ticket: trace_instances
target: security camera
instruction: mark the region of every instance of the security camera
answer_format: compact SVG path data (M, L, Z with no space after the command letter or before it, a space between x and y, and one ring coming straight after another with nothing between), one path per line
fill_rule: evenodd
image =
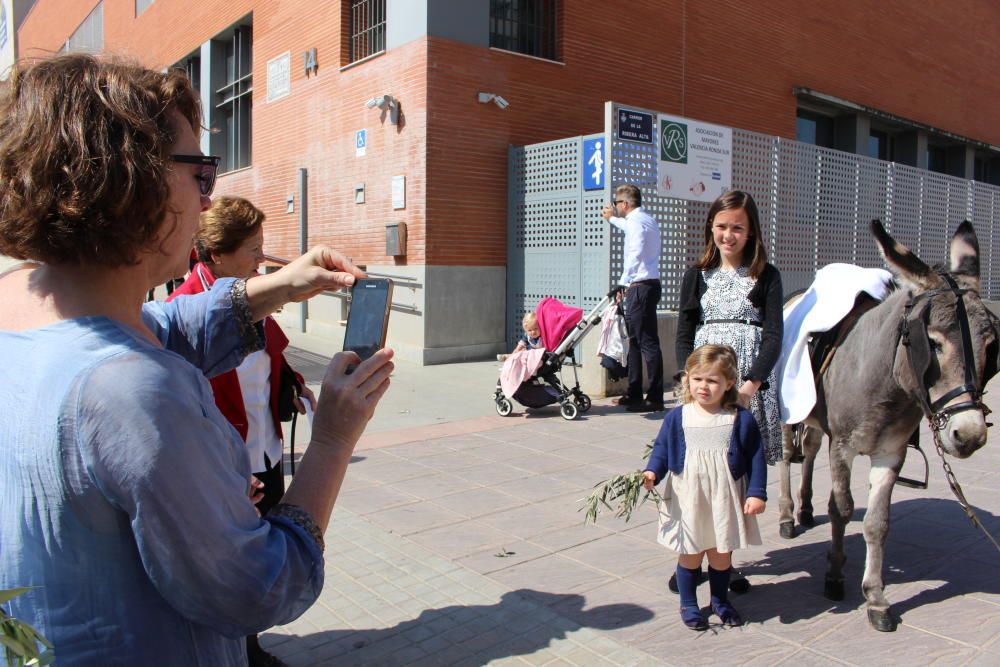
M385 109L392 99L390 95L381 95L383 96L374 97L366 101L365 106L370 109L376 107L380 109Z
M494 95L493 101L500 109L505 109L509 106L509 102L499 95Z

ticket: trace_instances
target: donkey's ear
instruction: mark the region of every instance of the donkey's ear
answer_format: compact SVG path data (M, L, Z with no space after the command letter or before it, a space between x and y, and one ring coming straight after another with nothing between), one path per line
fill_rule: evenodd
M957 229L950 243L950 271L957 275L967 276L978 280L980 275L979 250L978 240L972 225L969 221L963 221Z
M923 290L930 289L937 285L940 279L929 267L906 247L892 238L886 231L880 221L876 219L871 222L871 229L882 255L892 271L900 281L911 284L912 286Z

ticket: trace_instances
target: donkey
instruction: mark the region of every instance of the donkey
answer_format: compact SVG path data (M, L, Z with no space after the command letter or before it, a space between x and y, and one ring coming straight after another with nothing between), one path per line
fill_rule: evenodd
M895 631L896 623L883 590L883 553L889 528L891 493L905 459L907 441L924 415L930 419L945 452L958 458L966 458L986 443L988 409L981 402L982 387L997 370L998 332L979 294L979 243L970 222L962 222L951 240L949 270L931 268L891 237L877 220L870 225L881 252L900 287L883 301L861 315L843 340L817 382L817 401L806 421L801 453L804 457L798 519L802 525L812 525L812 469L824 433L828 436L832 487L828 509L832 531L824 593L831 600L843 600L844 532L855 508L850 488L852 464L858 454L871 457L870 490L863 528L867 552L862 584L870 624L878 631ZM782 537L793 537L790 465L794 453L788 425L784 426L784 460L779 463L781 482L779 508Z

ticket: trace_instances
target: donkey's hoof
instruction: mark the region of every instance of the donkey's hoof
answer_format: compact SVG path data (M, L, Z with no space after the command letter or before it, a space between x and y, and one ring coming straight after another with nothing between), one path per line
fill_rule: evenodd
M897 621L893 618L890 609L880 610L869 608L867 611L868 615L868 619L872 627L876 630L882 632L894 632L897 628Z
M811 511L800 511L798 514L798 523L802 526L811 528L815 526L815 522L813 514Z
M796 535L794 526L794 522L789 521L787 522L781 522L779 525L779 533L782 538L787 539L793 539Z
M844 583L842 579L838 580L830 579L829 578L825 580L824 593L825 597L833 601L841 601L844 599L845 595Z

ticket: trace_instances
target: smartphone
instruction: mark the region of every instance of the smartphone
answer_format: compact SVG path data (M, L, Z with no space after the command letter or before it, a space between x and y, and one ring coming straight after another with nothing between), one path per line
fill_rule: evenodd
M351 303L347 321L343 349L347 351L355 351L363 362L385 346L388 322L392 298L393 283L390 279L373 278L357 279L351 291Z

